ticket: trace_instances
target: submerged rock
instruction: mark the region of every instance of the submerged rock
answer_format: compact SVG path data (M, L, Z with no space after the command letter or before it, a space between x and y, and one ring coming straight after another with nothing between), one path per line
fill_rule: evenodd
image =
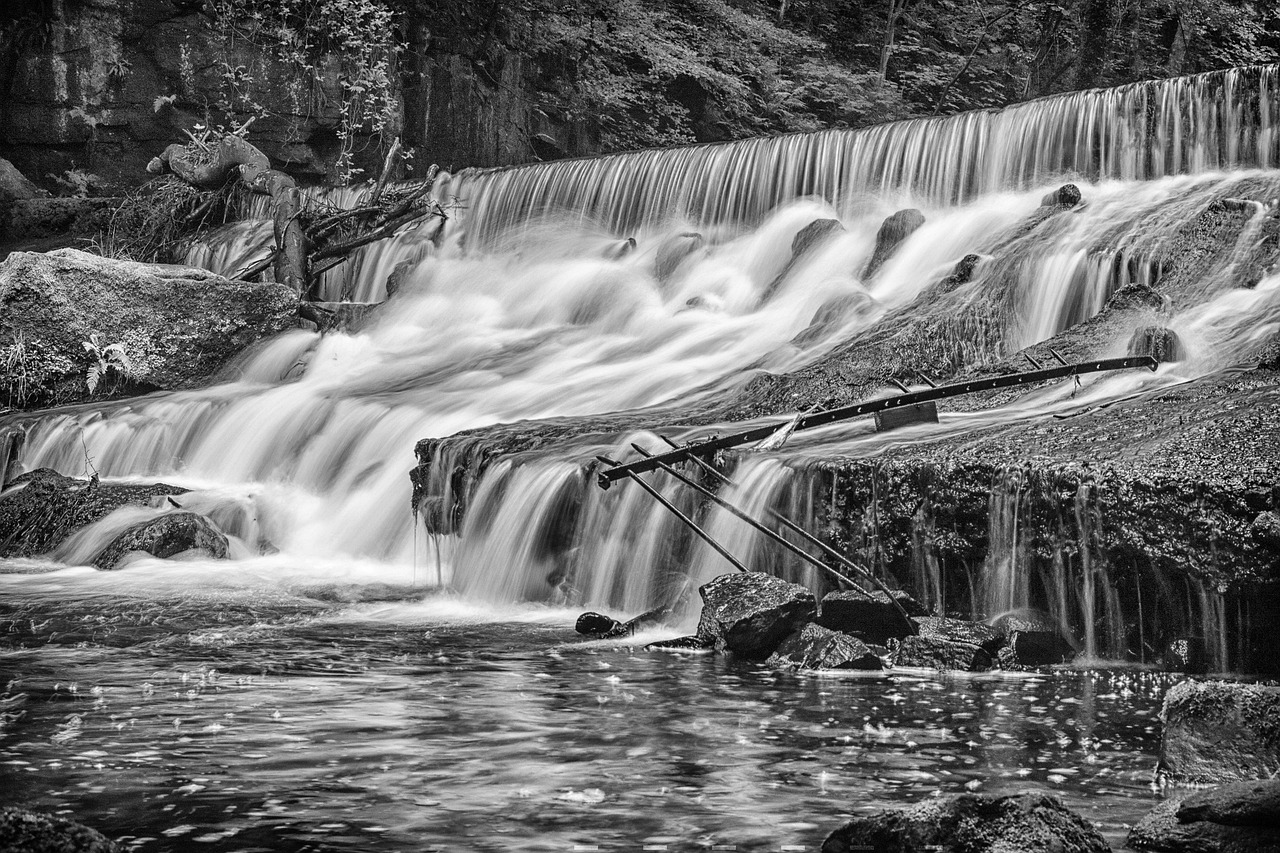
M1098 831L1087 821L1067 808L1055 797L1042 793L1026 793L1014 796L997 796L968 794L933 798L907 809L886 811L866 817L856 818L832 833L822 845L821 853L859 853L864 850L879 853L926 853L937 850L960 851L967 853L1109 853L1110 847Z
M883 663L873 650L860 640L849 635L828 629L814 623L810 623L788 637L768 659L768 663L775 666L808 669L841 669L878 670L883 668Z
M875 275L883 264L889 259L900 244L926 222L922 212L917 209L902 209L886 218L878 231L874 251L861 277L864 281Z
M815 597L807 588L760 572L723 574L699 589L704 604L697 634L712 641L717 650L726 650L750 659L763 660L775 651L784 638L812 619L816 609Z
M1176 332L1165 327L1157 326L1148 326L1135 331L1128 344L1127 350L1130 355L1150 355L1160 363L1177 362L1183 360L1187 354Z
M128 553L141 551L163 559L185 551L198 549L207 552L212 558L227 558L228 544L227 537L201 515L186 511L168 512L156 518L128 528L94 558L94 566L106 570L116 569Z
M978 644L935 636L911 636L895 642L891 647L893 665L901 667L933 668L942 670L985 671L991 668L993 660L991 654Z
M895 590L892 601L884 592L877 591L866 593L856 590L844 590L830 593L823 597L817 622L824 627L856 636L868 643L884 644L888 639L905 637L916 633L917 628L909 619L905 619L899 607L909 616L925 616L927 611L904 592Z
M665 283L672 277L680 265L689 257L703 247L705 240L702 234L695 232L684 232L668 239L659 247L655 260L655 275L659 281Z
M1081 190L1074 184L1068 183L1051 192L1042 198L1041 207L1059 206L1064 207L1073 207L1079 204L1082 199Z
M1162 713L1163 727L1157 774L1167 781L1184 784L1213 784L1237 780L1280 776L1280 687L1217 681L1183 681L1166 692Z
M50 552L74 532L105 517L115 510L126 505L149 506L163 497L184 494L187 489L163 484L149 485L112 485L66 477L50 469L38 469L13 479L9 485L16 487L7 491L0 500L0 557L33 556Z
M1280 850L1280 779L1255 782L1240 782L1174 797L1160 804L1130 831L1125 844L1132 849L1165 853L1272 853Z
M575 624L575 631L580 634L591 636L601 636L622 628L624 624L611 617L595 612L585 612L578 617Z
M667 640L656 641L645 645L645 649L707 650L714 648L714 640L710 638L696 635L691 635Z
M66 819L12 807L0 808L0 851L19 853L115 853L121 848L94 829Z
M612 638L631 635L641 628L661 624L670 613L670 608L660 607L645 612L624 623L605 615L593 612L582 613L578 618L574 627L577 633L598 638Z

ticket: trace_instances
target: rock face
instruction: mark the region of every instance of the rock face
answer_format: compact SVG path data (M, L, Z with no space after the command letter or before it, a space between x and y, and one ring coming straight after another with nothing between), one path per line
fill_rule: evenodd
M768 663L775 666L808 669L841 669L878 670L883 668L883 662L865 643L851 636L810 623L788 637L768 659Z
M1063 185L1043 198L1041 202L1041 206L1054 206L1073 207L1081 202L1082 196L1080 190L1076 185L1068 183Z
M1110 847L1094 827L1047 793L1028 793L1014 796L961 795L931 799L905 810L889 811L853 820L831 834L821 848L822 853L856 853L867 849L880 853L925 853L936 850L961 851L968 853L1109 853Z
M721 575L699 589L704 603L697 635L713 640L716 650L726 650L750 659L763 660L775 651L784 639L810 620L815 613L816 603L813 594L806 588L763 573L750 572Z
M0 808L0 850L27 853L115 853L121 848L95 830L69 820L12 807Z
M46 253L15 252L0 267L0 354L24 365L24 383L15 382L16 371L6 372L0 392L14 408L29 408L90 398L85 371L100 358L109 366L98 387L99 398L117 386L131 390L171 389L198 386L250 344L295 325L296 294L282 285L233 282L201 269L112 260L70 249ZM122 371L123 361L105 351L117 343L132 375ZM85 345L97 337L97 352L87 351Z
M50 552L73 532L106 516L119 507L127 505L147 506L168 495L181 495L186 489L162 484L149 486L109 485L66 477L48 469L39 469L12 479L9 485L22 487L8 491L0 501L0 557L31 556Z
M855 590L831 592L823 597L817 622L824 627L856 636L868 643L883 644L890 639L910 636L916 632L916 626L901 614L899 606L910 616L923 616L926 612L908 595L900 591L894 593L897 608L885 593L878 591L866 593Z
M168 513L127 529L94 558L94 566L106 570L118 568L122 560L131 552L145 552L162 559L190 550L201 550L218 559L226 558L228 550L228 538L202 516L186 510Z
M1272 853L1280 849L1280 781L1270 780L1261 782L1241 782L1174 797L1162 803L1130 831L1126 845L1134 850L1168 853Z
M1280 687L1224 682L1183 681L1172 688L1166 694L1162 711L1163 729L1157 774L1168 781L1185 784L1212 784L1235 780L1269 778L1280 774Z

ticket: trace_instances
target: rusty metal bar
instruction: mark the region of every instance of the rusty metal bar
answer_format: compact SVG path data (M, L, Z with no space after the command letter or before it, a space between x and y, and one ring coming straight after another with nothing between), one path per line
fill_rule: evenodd
M1099 360L955 383L801 416L794 429L798 431L823 426L835 422L903 406L966 394L1086 374L1141 367L1155 371L1159 364L1151 355ZM615 480L658 469L660 463L672 463L682 461L690 457L761 440L773 434L790 421L783 421L712 439L648 458L603 469L598 474L597 481L601 488L608 488Z

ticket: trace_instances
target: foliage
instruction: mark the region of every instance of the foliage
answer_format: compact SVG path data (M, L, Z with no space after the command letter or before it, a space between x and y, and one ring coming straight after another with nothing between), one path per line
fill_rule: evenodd
M216 106L228 123L238 116L265 118L271 114L262 102L271 86L286 85L294 114L313 115L323 107L325 81L336 81L339 151L337 168L343 184L359 173L351 161L357 132L382 134L400 113L397 97L397 59L404 47L397 39L397 16L383 0L316 0L302 4L292 0L213 0L214 36L227 60L222 61L220 95ZM285 68L283 78L265 63L237 64L236 46L247 42Z
M40 341L28 339L21 330L13 333L10 343L0 347L0 369L5 391L6 405L13 408L24 408L47 400L52 396L54 384L74 369L73 363L60 353L42 345Z
M90 364L86 372L86 385L90 394L95 393L100 381L109 373L115 373L118 377L131 378L134 374L134 367L123 344L119 342L102 346L98 333L91 333L90 340L82 342L82 346L90 358Z
M102 256L151 263L183 263L185 246L193 235L226 223L234 218L241 190L236 183L215 191L200 190L172 175L164 175L130 191L113 213L106 228L91 249Z

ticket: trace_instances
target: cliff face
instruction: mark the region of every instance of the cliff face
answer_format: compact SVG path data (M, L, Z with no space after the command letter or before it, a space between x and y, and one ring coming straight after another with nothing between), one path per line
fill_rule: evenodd
M308 81L246 39L228 45L218 39L202 3L185 0L21 0L4 16L0 57L0 153L31 178L53 189L57 179L85 180L74 172L97 175L108 186L87 188L92 192L143 181L147 160L201 122L226 94L227 75L246 68L259 78L254 98L268 115L253 122L251 137L279 168L314 183L333 179L339 151L340 93L333 55L319 58L316 79ZM522 95L530 69L528 59L506 50L491 50L489 62L478 63L442 44L434 48L425 25L412 28L396 85L402 106L381 137L370 133L356 138L354 164L372 171L381 163L382 140L401 133L408 145L422 148L424 157L447 167L501 165L539 159L539 146L547 157L591 152L588 142L537 112Z

